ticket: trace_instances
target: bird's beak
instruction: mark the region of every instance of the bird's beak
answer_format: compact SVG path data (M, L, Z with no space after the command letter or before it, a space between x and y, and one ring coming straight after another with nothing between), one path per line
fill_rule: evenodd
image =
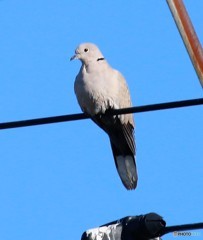
M78 55L77 54L73 55L70 59L70 61L77 59L78 59Z

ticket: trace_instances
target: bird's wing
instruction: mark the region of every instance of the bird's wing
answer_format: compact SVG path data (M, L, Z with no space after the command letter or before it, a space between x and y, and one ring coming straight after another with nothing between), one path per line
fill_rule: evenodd
M110 141L113 154L116 167L120 177L124 185L128 189L133 189L136 187L138 178L137 173L135 158L135 150L134 131L133 126L129 123L121 123L120 118L109 115L107 111L107 113L103 115L99 114L92 117L92 120L108 134Z
M113 85L111 85L111 89L108 91L111 91L113 103L107 107L105 114L99 114L92 116L92 120L107 133L110 139L111 146L115 162L116 167L120 177L124 185L128 189L133 189L136 187L138 178L137 173L135 158L135 149L134 128L134 124L133 115L129 114L114 116L107 113L115 106L117 108L124 108L132 106L131 99L127 84L123 76L119 72L115 70L113 75L114 79L109 79L109 81L113 81Z

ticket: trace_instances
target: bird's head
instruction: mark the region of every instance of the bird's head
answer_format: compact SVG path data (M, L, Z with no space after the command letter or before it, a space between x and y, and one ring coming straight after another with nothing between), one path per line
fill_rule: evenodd
M71 57L70 61L71 60L77 59L81 60L82 63L87 64L91 62L102 60L104 59L104 58L98 47L94 44L90 43L83 43L78 46L75 51L75 55Z

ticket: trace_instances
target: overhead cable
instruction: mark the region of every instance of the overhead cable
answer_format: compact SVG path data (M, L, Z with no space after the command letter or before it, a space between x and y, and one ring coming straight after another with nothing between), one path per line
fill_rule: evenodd
M137 113L162 110L177 108L186 107L192 106L203 105L203 98L198 98L200 99L195 99L178 101L162 103L154 104L139 106L120 109L112 109L108 111L108 114L113 115L117 115L133 113ZM77 113L79 114L74 114L57 116L41 118L39 118L24 120L8 122L0 123L0 130L6 129L23 127L39 125L63 122L80 120L89 118L91 117L83 113Z

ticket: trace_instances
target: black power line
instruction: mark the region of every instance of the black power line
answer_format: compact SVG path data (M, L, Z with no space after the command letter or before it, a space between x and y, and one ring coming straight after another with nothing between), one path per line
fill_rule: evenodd
M169 226L165 227L160 233L159 235L162 236L169 233L174 232L183 231L194 230L199 229L203 229L203 223L194 223L192 224L187 224L181 225Z
M165 219L156 213L152 212L147 214L135 216L131 216L125 217L109 223L107 223L99 227L85 231L82 235L81 240L93 240L98 236L102 240L108 239L111 240L117 239L118 240L133 240L137 239L142 240L156 240L161 238L158 238L168 233L172 233L176 236L180 236L193 235L187 230L203 229L203 223L197 223L180 225L170 226L166 226Z
M122 109L113 109L109 111L108 110L108 114L114 115L118 115L131 113L135 113L152 111L169 109L176 108L193 106L202 105L203 103L203 98L198 98L200 99L195 99L187 100L162 103L133 107ZM89 116L83 113L78 113L80 114L75 114L65 115L50 117L32 119L26 120L16 121L10 122L0 123L0 130L12 128L16 128L30 126L55 123L62 122L73 121L91 118Z

